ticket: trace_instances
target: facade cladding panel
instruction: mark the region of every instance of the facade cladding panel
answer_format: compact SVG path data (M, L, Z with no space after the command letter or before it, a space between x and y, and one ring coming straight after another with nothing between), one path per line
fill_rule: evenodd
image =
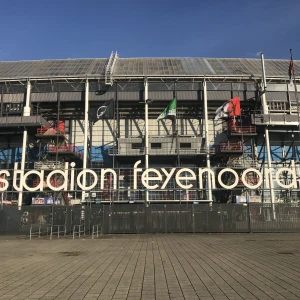
M50 93L32 93L31 96L31 102L35 103L36 102L57 102L57 92L54 92Z
M168 203L229 202L299 203L300 194L299 178L300 142L298 138L298 104L293 85L289 85L288 69L289 60L265 60L267 77L266 106L262 102L260 85L261 79L261 64L259 59L217 58L117 58L113 68L109 70L109 58L99 59L81 59L16 62L0 62L0 88L1 94L0 169L14 169L14 164L21 161L22 153L26 153L25 170L43 170L46 177L55 166L75 162L75 177L82 171L85 156L87 168L94 170L100 179L93 189L93 202L110 203L114 202L125 203ZM66 192L53 193L45 178L37 178L37 174L29 174L26 184L35 188L42 179L44 190L37 193L24 190L23 199L24 205L48 199L49 195L56 196L64 205L77 204L86 199L76 179L72 189L69 184ZM256 188L248 188L257 184L259 176L251 170L242 178L243 172L250 166L259 172L268 167L269 159L274 168L293 166L297 177L296 184L291 188L283 188L281 184L293 183L290 172L282 172L271 190L267 187L267 178ZM215 119L215 111L232 97L240 97L241 113L231 118ZM172 100L175 95L177 99L176 116L157 121L158 117ZM148 152L149 168L154 168L150 185L158 185L153 189L145 189L145 156ZM201 171L209 163L217 184L211 187L206 173ZM6 201L19 200L19 193L11 189L3 194ZM30 106L26 108L27 79L31 79ZM218 182L218 175L226 168L233 170L221 176L223 184L234 188L227 189ZM89 108L85 111L86 79L89 84ZM299 82L300 62L295 60L295 73ZM266 125L269 129L270 147L266 147ZM148 77L148 98L145 100L145 77ZM28 135L26 144L22 144L24 128ZM99 119L91 120L90 113L96 111ZM204 98L207 94L208 108L205 115ZM111 99L115 99L113 109L109 107ZM62 184L62 180L58 175L56 185ZM92 180L89 174L86 181L91 184ZM144 119L148 106L148 120ZM222 220L229 216L224 213ZM149 138L146 146L146 133ZM258 209L258 220L261 213ZM205 77L206 85L202 85Z

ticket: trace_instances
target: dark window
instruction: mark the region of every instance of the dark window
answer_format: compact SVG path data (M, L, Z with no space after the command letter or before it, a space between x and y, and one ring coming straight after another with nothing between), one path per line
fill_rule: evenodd
M161 149L162 144L160 143L151 143L151 149Z
M180 149L190 149L191 147L191 143L180 143Z
M141 149L143 147L142 143L132 143L132 149Z

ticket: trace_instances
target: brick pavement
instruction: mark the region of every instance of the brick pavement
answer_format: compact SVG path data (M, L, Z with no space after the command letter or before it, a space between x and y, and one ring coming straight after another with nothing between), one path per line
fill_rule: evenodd
M106 236L93 240L89 238L72 240L68 238L50 240L36 238L31 241L24 239L0 237L0 299L121 299L215 299L219 300L228 299L234 300L243 299L300 299L300 234L205 234L201 235L183 234L125 235Z

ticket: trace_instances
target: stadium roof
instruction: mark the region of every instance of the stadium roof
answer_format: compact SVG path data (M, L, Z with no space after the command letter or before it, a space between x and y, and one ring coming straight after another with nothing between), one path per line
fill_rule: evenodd
M172 77L176 76L180 77L189 76L247 76L260 77L262 72L260 59L228 58L117 58L113 72L113 78L150 76L157 77ZM104 78L105 74L105 67L108 62L108 58L95 58L93 59L73 59L51 60L27 61L5 62L0 62L0 80L10 80L30 78L34 79L69 78L83 78L87 77L98 78ZM267 77L273 77L288 78L289 60L270 60L266 59L265 64ZM300 74L300 61L294 61L295 74Z

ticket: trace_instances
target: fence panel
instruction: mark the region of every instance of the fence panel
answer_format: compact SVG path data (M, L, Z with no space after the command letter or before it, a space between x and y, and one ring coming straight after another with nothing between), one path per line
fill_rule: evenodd
M149 220L150 224L148 224L152 233L165 233L166 229L165 218L166 212L165 205L161 204L152 204L151 206L150 204L150 208L147 212L151 215L149 217L149 214L147 219Z
M18 235L22 232L20 232L21 228L21 221L23 214L23 212L15 207L11 207L7 206L9 207L3 207L3 209L0 209L0 235Z
M171 233L176 233L181 232L180 228L181 224L180 217L180 210L177 204L169 204L165 206L166 214L166 232Z
M280 231L283 232L300 232L300 207L296 204L278 204L276 209L277 215L278 220L279 218L280 226Z
M140 204L119 204L64 207L60 206L24 206L18 211L18 207L6 206L0 209L0 235L28 235L31 227L38 226L45 228L51 225L66 225L68 233L72 233L75 225L85 225L85 231L89 232L93 225L98 225L102 233L108 234L119 233L176 233L193 232L197 233L216 232L300 232L300 208L298 204L220 204L214 203L210 205L203 203L199 204L152 204L148 205Z
M53 211L52 224L55 225L66 225L67 220L67 216L66 207L64 206L53 206Z
M247 204L222 204L220 205L221 209L223 230L222 232L248 232L250 231L249 224L248 212L248 208Z
M137 233L137 226L136 228L137 220L137 205L133 204L123 205L118 204L113 206L112 205L112 210L111 219L112 217L110 228L111 226L111 233Z
M251 231L254 232L280 232L280 221L277 217L278 214L276 210L277 210L278 206L269 204L251 204L249 207L250 217Z

